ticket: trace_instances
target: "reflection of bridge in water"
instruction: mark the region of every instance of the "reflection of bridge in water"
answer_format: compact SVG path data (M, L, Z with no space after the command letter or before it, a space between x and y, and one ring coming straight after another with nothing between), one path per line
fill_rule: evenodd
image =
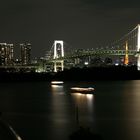
M139 71L140 69L140 52L139 54L140 48L140 25L137 25L135 28L128 33L126 34L120 39L114 42L107 46L102 48L88 49L82 49L74 50L74 49L67 51L67 47L65 47L65 43L62 41L54 41L54 44L53 44L51 49L47 55L45 63L46 63L46 66L51 65L53 65L52 68L54 72L57 72L58 70L63 71L64 67L75 67L82 64L85 65L94 65L95 58L98 58L98 59L96 60L104 62L99 58L112 58L110 59L108 59L107 64L112 64L114 63L110 60L114 58L114 59L120 61L117 63L121 64L126 65L132 64L136 64Z

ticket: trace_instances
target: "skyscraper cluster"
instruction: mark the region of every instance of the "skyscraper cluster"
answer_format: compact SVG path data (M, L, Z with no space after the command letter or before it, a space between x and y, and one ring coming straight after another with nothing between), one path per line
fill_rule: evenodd
M20 53L19 58L16 58L14 47L15 47L14 44L0 43L0 66L6 66L21 65L29 65L31 62L31 44L29 43L24 44L26 43L24 43L19 45L20 49ZM18 59L18 64L17 62Z

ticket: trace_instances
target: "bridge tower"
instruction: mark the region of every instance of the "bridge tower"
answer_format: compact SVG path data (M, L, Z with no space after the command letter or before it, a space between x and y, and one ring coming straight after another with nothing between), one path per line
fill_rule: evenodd
M137 69L140 70L140 52L139 54L140 50L140 24L138 24L138 29L137 42L137 49L138 53L137 64Z
M64 42L60 40L55 40L54 43L54 53L53 57L54 61L53 60L54 64L54 72L61 71L65 70L64 69L64 60L60 58L64 57Z
M128 42L126 41L125 49L125 53L124 64L127 65L128 65L129 61L128 50Z

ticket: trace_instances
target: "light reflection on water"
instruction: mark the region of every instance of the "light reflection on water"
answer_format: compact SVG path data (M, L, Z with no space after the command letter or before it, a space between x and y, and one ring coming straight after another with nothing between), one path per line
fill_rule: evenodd
M71 93L72 96L74 100L76 108L77 107L78 107L79 119L80 124L83 125L90 125L88 124L94 121L94 96L93 94L89 94L75 93Z
M123 106L124 120L123 124L125 128L125 130L128 134L128 135L131 139L135 138L135 140L139 140L140 138L140 132L139 134L140 126L140 80L135 80L127 82L128 85L125 86L123 93Z
M77 93L73 93L71 94L74 99L77 105L78 104L80 106L87 106L88 104L89 108L92 108L93 107L94 95L92 94L87 94Z
M64 94L64 92L63 85L51 85L52 93L53 94Z
M140 140L140 132L139 134L140 126L140 79L135 81L97 81L93 83L82 83L70 82L59 85L52 85L46 82L34 83L17 83L19 84L11 83L6 83L0 84L0 111L4 112L2 117L9 121L12 126L17 130L23 139L28 140L39 140L40 138L43 140L55 140L59 138L63 140L68 140L68 135L75 130L75 109L78 105L79 120L81 125L88 126L92 127L95 131L102 135L104 140ZM84 86L90 86L94 84L96 89L96 94L91 94L71 93L70 89L73 85Z
M71 130L73 123L71 123L75 121L74 114L71 113L71 109L69 107L69 101L67 101L67 97L65 89L63 84L59 85L60 84L52 84L51 87L52 99L50 103L51 111L51 125L52 129L50 129L51 133L50 131L51 136L50 139L52 140L56 140L58 138L65 140L67 140L69 135L69 131Z

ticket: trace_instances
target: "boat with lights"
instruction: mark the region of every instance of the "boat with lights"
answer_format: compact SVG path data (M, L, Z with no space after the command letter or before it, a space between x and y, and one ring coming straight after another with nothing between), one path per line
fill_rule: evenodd
M71 89L73 92L77 92L86 94L93 93L93 92L95 89L91 87L86 88L82 87L72 87Z
M64 83L63 81L51 81L51 84L60 85Z

